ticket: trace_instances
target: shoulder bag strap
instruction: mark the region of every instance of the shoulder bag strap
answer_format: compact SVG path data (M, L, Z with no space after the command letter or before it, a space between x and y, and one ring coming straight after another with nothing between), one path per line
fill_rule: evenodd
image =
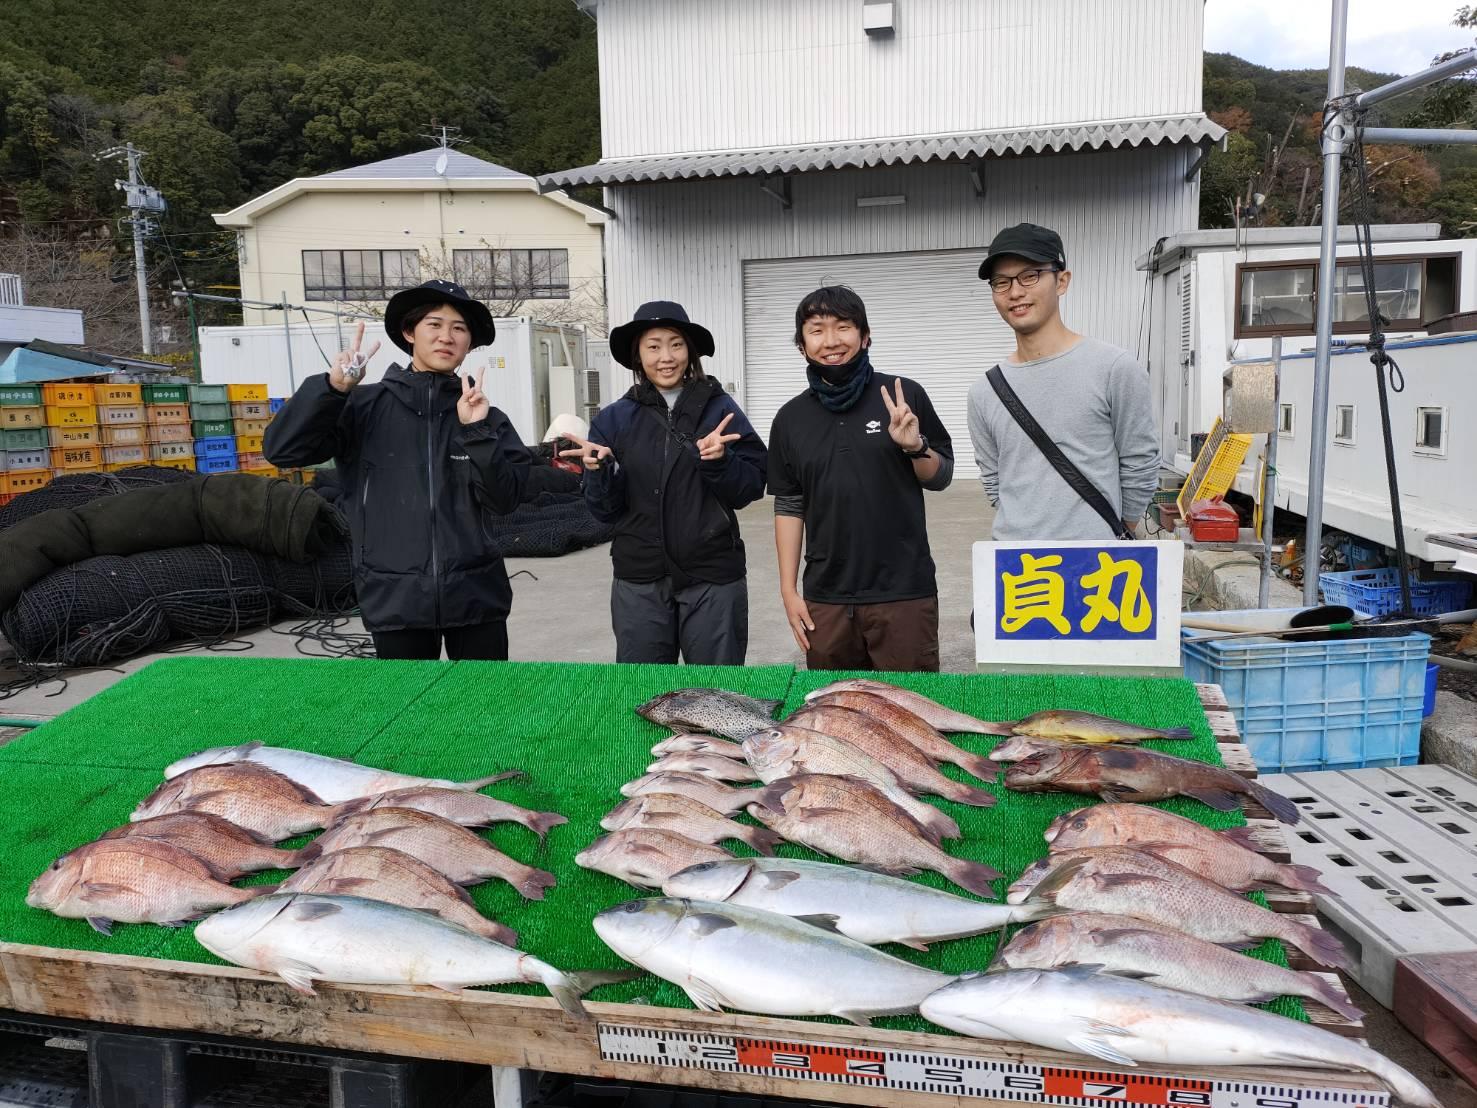
M985 375L1002 403L1063 479L1081 498L1100 515L1118 539L1132 539L1131 535L1106 498L1050 438L1035 419L1006 380L998 363Z

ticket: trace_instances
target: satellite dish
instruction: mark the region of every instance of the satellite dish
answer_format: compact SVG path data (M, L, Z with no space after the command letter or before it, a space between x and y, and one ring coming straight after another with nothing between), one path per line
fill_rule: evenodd
M437 175L444 176L447 166L448 158L447 153L443 151L438 157L434 166L434 170Z

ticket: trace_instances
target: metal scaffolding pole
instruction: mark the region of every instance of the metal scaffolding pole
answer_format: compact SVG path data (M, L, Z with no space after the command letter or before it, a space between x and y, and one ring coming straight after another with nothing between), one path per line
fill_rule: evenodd
M1303 583L1304 603L1310 606L1318 604L1319 578L1327 436L1332 327L1334 308L1341 163L1345 134L1342 112L1335 105L1344 95L1348 0L1332 0L1330 55L1322 145L1323 159L1322 208L1320 258L1316 303L1314 374L1306 524L1303 555ZM1331 112L1340 112L1337 117L1329 118Z

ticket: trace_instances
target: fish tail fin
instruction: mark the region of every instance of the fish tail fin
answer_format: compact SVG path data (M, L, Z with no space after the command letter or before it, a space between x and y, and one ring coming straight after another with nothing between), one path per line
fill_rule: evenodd
M547 871L530 868L520 878L516 884L518 891L526 898L530 900L543 900L546 889L554 887L557 883L555 875Z
M545 966L540 978L554 998L569 1016L580 1021L588 1020L589 1014L580 999L587 993L598 986L627 981L639 976L639 971L600 971L562 972L551 966Z
M337 818L343 818L347 816L367 809L375 801L374 796L356 798L344 801L337 805Z
M1320 871L1311 866L1291 864L1284 864L1277 867L1279 884L1286 888L1313 893L1320 893L1328 895L1337 895L1337 893L1322 883Z
M1194 737L1192 730L1188 727L1177 727L1175 728L1169 728L1159 729L1159 733L1156 737L1160 739L1171 740L1188 740Z
M231 901L232 905L243 903L249 900L276 892L279 888L278 883L242 887L234 886L229 886L234 897Z
M1310 990L1308 997L1324 1005L1350 1021L1358 1021L1362 1019L1363 1011L1354 1005L1346 995L1333 983L1313 974L1304 975Z
M775 853L775 848L786 841L782 835L765 828L752 828L745 826L745 832L741 836L743 841L764 856L773 857Z
M1283 937L1321 965L1352 971L1355 967L1355 962L1345 945L1334 935L1327 931L1304 924L1288 921L1289 927Z
M555 812L536 812L527 822L528 828L536 833L540 839L544 838L552 828L569 822L567 818Z
M1288 798L1254 781L1247 781L1247 792L1268 809L1276 819L1287 824L1297 824L1300 820L1300 812L1297 806Z
M1252 828L1248 826L1228 828L1220 832L1223 837L1246 849L1260 852L1260 846Z
M963 752L953 760L955 764L976 778L987 781L992 781L997 778L1000 770L999 764L982 755L973 754L968 752Z
M992 882L1002 876L998 871L986 865L962 859L952 858L942 871L949 880L980 897L994 899L994 892Z
M948 791L946 798L972 807L993 807L997 801L996 796L987 790L950 781L952 786Z
M515 769L458 783L457 788L474 792L491 785L512 779L526 777L527 773L523 770Z
M286 863L283 868L297 869L305 867L320 858L324 852L322 846L315 841L307 844L295 851L289 852L291 856L290 862Z

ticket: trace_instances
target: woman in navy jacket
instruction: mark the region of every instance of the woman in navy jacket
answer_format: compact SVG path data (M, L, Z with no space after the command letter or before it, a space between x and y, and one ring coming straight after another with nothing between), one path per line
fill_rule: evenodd
M743 665L747 648L748 614L745 555L735 512L763 495L767 460L765 448L737 403L702 368L701 359L714 353L712 333L691 321L679 303L653 302L641 306L634 319L611 332L612 357L632 370L638 380L624 397L603 409L592 422L589 439L565 454L583 458L586 497L593 515L618 527L612 545L614 576L611 603L618 662L676 663Z

